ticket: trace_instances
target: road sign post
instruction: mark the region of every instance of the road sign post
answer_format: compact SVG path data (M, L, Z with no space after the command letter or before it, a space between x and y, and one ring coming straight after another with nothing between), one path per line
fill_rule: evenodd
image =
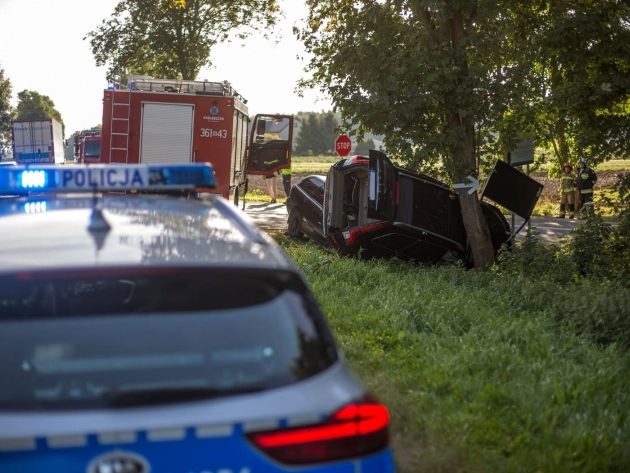
M352 147L352 143L348 135L344 134L340 134L337 138L335 142L335 149L338 155L343 157L348 156L350 152Z

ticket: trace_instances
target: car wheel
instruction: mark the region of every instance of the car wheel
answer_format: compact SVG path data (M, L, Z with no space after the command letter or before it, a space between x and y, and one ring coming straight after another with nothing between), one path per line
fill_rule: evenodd
M300 238L304 235L301 229L301 217L298 211L293 209L289 212L288 219L288 235L292 238Z

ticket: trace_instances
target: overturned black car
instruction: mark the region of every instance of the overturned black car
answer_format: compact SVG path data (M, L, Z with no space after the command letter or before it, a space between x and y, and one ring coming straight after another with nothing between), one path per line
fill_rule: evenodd
M462 260L470 265L472 259L460 211L459 195L434 178L397 167L381 152L370 150L370 157L356 156L342 160L332 166L327 176L308 176L294 186L287 201L288 221L288 232L291 237L299 237L304 234L317 243L334 248L344 254L360 252L365 257L393 257L425 263ZM510 226L496 206L482 202L482 209L489 227L495 253L510 239Z

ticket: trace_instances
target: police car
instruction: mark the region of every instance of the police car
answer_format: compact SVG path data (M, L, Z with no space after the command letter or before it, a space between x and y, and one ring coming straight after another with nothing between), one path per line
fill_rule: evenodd
M188 197L214 186L213 170L209 165L158 166L127 165L123 166L8 167L0 170L0 193L15 197L0 198L0 469L4 473L44 472L111 473L259 473L273 472L370 473L395 471L388 443L388 412L353 375L341 356L325 320L298 270L269 237L257 231L236 208L218 196L201 200ZM178 195L153 195L157 191Z

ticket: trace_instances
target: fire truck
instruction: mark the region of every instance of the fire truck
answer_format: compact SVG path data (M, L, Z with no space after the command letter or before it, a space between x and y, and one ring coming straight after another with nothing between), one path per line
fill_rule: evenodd
M74 133L70 139L73 143L74 162L81 164L89 164L100 163L101 151L101 132L97 129L91 129Z
M210 162L215 170L217 185L216 192L228 198L233 194L235 203L247 192L248 175L270 176L291 165L291 149L293 129L292 115L264 114L256 115L251 124L246 101L227 81L218 82L157 79L146 76L130 76L127 86L115 84L104 91L101 150L101 163L166 163Z

